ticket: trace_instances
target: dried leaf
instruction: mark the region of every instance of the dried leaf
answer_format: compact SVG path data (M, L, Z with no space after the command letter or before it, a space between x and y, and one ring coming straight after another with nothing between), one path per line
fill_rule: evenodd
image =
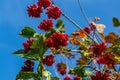
M110 32L109 32L108 36L105 37L105 41L111 43L116 39L118 38L118 35L114 34L116 33Z
M77 61L79 65L83 65L87 63L87 59L85 58L79 58Z
M80 38L84 38L88 36L86 35L84 30L77 30L71 34L79 37Z
M74 36L71 36L70 39L70 43L75 45L79 45L78 39Z
M79 40L79 38L74 37L76 36L71 36L70 39L70 43L76 45L81 45L79 46L86 48L84 49L89 49L89 47L83 42Z
M103 24L95 24L95 26L98 32L100 33L104 33L104 29L107 27Z

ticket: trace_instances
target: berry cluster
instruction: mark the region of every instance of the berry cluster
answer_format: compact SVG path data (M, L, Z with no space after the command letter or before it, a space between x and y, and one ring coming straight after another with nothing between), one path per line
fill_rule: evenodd
M62 13L60 9L56 6L53 6L50 0L38 0L37 5L35 4L28 6L27 9L29 17L34 17L39 18L41 13L43 12L43 10L47 8L47 12L46 13L48 17L49 18L56 19L60 17Z
M63 79L66 80L73 80L69 77L71 76L67 76Z
M58 63L57 65L57 69L60 74L62 75L66 74L66 68L67 68L66 64L62 63Z
M91 76L91 80L109 80L110 74L106 72L102 73L99 71L97 71L95 76Z
M52 48L58 49L62 46L66 46L68 43L68 35L67 34L63 34L58 32L54 33L46 40L46 43L47 47Z
M62 75L66 74L66 69L65 68L61 68L57 71Z
M51 1L49 0L38 0L38 3L37 3L39 7L43 7L45 9L50 6L51 6Z
M75 75L73 79L70 78L70 76L67 76L63 79L66 80L80 80L80 77L79 77Z
M31 46L33 41L35 40L33 39L28 39L27 42L23 42L24 49L25 50L23 51L27 53L30 49L30 45Z
M31 71L32 73L33 70L34 62L33 62L30 60L26 60L25 62L25 66L21 67L22 69L20 70L26 72Z
M53 24L52 20L43 20L43 23L42 21L38 27L39 29L47 31L51 29L53 25Z
M106 44L102 42L103 43L98 44L94 43L96 44L92 44L91 49L95 55L95 56L99 56L103 54L101 53L107 48Z
M35 4L28 6L27 9L29 17L36 17L37 18L41 16L39 15L43 12L42 11L41 7L39 7Z
M47 9L49 10L45 13L48 15L48 18L56 19L60 17L62 13L60 9L56 6L53 6Z
M86 33L90 34L91 30L89 27L85 27L84 30Z
M54 60L54 56L52 55L48 55L42 60L43 64L46 64L48 66L52 66L52 65L55 61Z
M76 74L76 77L75 75L73 80L80 80L80 76L79 78Z
M97 59L97 63L100 64L105 64L109 66L110 65L115 65L115 61L112 59L114 56L114 55L107 53L109 54L105 54L101 56Z

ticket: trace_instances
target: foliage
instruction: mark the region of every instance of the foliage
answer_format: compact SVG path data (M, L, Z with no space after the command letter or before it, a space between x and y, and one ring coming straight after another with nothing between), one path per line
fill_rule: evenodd
M119 35L118 35L113 32L109 32L107 36L104 35L104 30L106 26L102 24L96 22L100 20L100 18L95 17L94 21L89 23L87 27L82 28L77 24L69 17L60 10L55 4L52 0L38 0L38 2L27 7L28 15L30 17L35 18L39 18L43 11L45 11L43 14L47 15L47 19L44 19L42 23L41 21L38 27L40 31L41 30L44 30L44 32L39 33L35 30L30 27L26 26L25 28L21 30L20 35L25 38L27 38L27 42L23 42L23 46L24 48L14 52L14 54L23 58L27 59L27 61L25 61L25 66L21 67L21 70L16 77L16 80L22 79L23 80L33 79L34 80L61 80L60 74L62 76L63 76L64 80L99 80L97 79L106 80L119 80L120 76L119 77L120 66L119 69L116 69L116 65L119 65L120 61L120 39ZM60 18L61 16L65 17L69 21L75 25L79 29L75 31L70 34L66 34L65 31L65 26L64 21ZM114 27L118 27L120 26L120 22L117 17L113 17L113 19L112 19ZM75 60L78 64L74 66L76 67L71 67L69 61L67 61L71 59ZM33 70L34 62L31 61L35 61L39 63L36 70ZM48 67L51 66L55 69L51 72L47 70L47 66ZM76 60L75 54L79 54L80 55L79 59ZM55 72L55 76L57 77L51 77L54 76L50 73ZM53 26L53 21L57 21L56 22L55 26ZM59 57L62 56L62 59Z
M33 37L36 32L35 30L30 27L25 27L20 33L20 35L26 38L30 38Z

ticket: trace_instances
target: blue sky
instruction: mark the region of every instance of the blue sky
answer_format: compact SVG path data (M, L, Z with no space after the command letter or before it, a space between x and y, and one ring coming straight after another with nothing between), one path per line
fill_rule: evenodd
M0 14L0 79L3 80L15 80L15 77L16 75L19 71L21 66L23 65L24 59L21 58L13 55L12 52L22 48L22 42L26 41L22 37L18 35L21 29L23 29L24 26L30 26L34 28L38 31L40 32L37 28L37 27L39 24L39 22L43 20L46 16L42 15L41 14L41 18L37 19L28 17L26 9L27 5L33 4L33 3L37 1L38 0L0 0L0 9L1 7ZM96 16L101 18L101 21L98 22L106 25L106 28L105 33L106 35L109 31L118 32L118 30L117 28L113 28L112 21L112 17L116 17L120 18L120 13L119 9L120 5L119 6L120 0L81 0L83 7L88 16L91 20ZM61 8L61 10L69 16L82 27L87 26L87 24L84 19L82 15L78 5L77 0L54 0L57 5ZM64 22L67 28L67 33L69 33L75 30L78 29L63 17L61 18L66 22Z

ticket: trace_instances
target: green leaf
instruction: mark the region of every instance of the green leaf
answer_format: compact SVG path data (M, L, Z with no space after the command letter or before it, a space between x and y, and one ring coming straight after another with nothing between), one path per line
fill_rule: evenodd
M81 66L78 66L74 68L69 71L69 73L73 73L80 77L86 77L87 75L85 73L85 68Z
M52 77L51 80L59 80L59 78L57 77Z
M19 50L13 53L16 55L27 59L33 60L37 60L41 57L42 58L45 52L48 48L46 47L45 40L45 35L44 34L40 34L39 37L38 36L36 40L34 40L34 41L30 47L30 50L26 53L25 54L24 50Z
M56 27L59 28L64 25L63 21L61 19L57 20L57 22Z
M23 58L29 59L32 60L38 60L39 56L38 57L39 53L38 55L35 51L30 50L28 53L25 53L23 49L16 51L12 54L14 54ZM31 51L32 51L32 52L31 53Z
M43 67L40 62L37 68L37 71L40 76L42 76L42 69Z
M26 54L22 48L21 50L19 50L12 53L16 55L19 56L24 57L25 53Z
M31 52L32 52L37 51L35 52L39 55L37 56L42 58L44 54L47 49L45 42L46 38L44 34L40 34L38 38L37 37L37 41L36 39L32 44L30 48L31 48ZM32 50L33 50L34 51L32 51Z
M33 72L24 72L23 71L19 72L20 73L16 76L16 80L28 80L29 79L40 80L40 76L37 74Z
M30 27L25 27L20 33L20 35L26 38L30 38L35 36L33 35L37 32L35 30Z
M119 27L120 25L120 24L119 20L115 17L113 17L112 22L113 20L113 24L115 27Z
M56 28L58 28L58 30L62 33L66 32L65 31L65 27L63 21L60 19L57 21Z

